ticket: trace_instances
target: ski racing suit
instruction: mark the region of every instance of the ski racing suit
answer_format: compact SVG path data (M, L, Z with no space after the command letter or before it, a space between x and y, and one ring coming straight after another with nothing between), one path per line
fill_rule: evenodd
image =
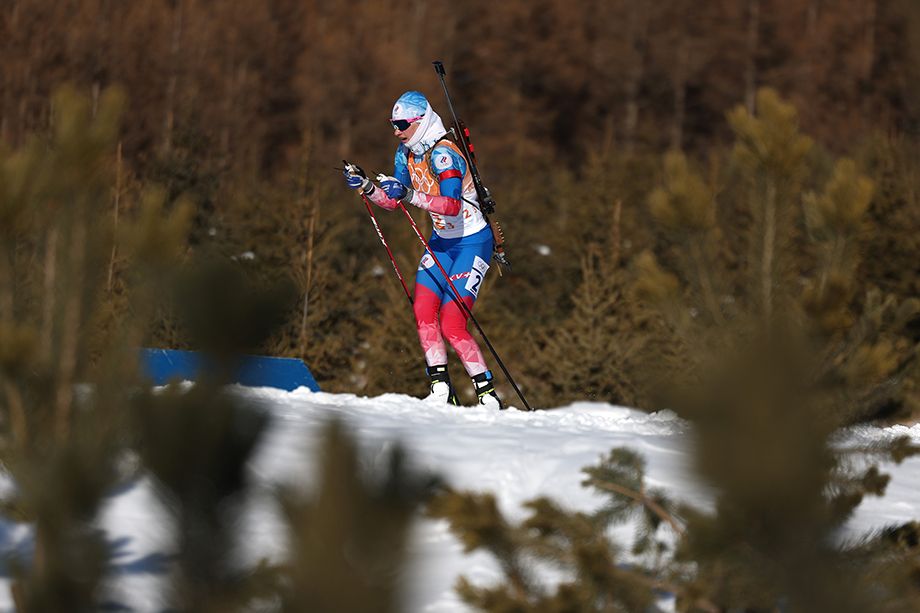
M432 219L433 233L428 243L433 254L447 273L468 309L472 310L487 271L493 248L493 236L490 228L478 207L478 200L469 169L459 147L451 141L441 138L445 133L442 126L432 126L435 137L427 141L427 149L421 153L414 152L403 144L398 145L394 162L394 177L414 190L411 203L427 211ZM420 260L415 281L414 308L419 338L428 366L447 364L447 356L444 338L453 347L470 377L486 372L487 368L482 351L468 330L466 313L456 302L451 289L431 255L426 252ZM374 203L386 209L397 208L399 201L388 198L380 189L369 195Z

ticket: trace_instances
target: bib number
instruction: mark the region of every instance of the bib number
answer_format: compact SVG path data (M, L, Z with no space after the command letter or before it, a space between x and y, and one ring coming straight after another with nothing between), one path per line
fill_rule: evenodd
M465 289L471 293L474 297L478 297L478 293L489 266L483 259L478 256L475 256L470 274L465 285Z

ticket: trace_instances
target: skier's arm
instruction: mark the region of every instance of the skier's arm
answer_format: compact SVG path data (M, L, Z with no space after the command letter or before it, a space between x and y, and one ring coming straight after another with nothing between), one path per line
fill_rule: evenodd
M434 213L450 216L458 215L462 209L462 180L465 170L465 161L451 149L444 147L436 147L432 153L432 163L439 182L439 195L428 194L410 189L407 185L408 181L401 180L399 176L395 177L377 177L381 182L381 187L392 201L400 200Z
M407 186L411 184L411 180L408 169L408 149L403 145L398 145L394 158L394 176L389 179L394 179L402 185ZM383 189L376 189L366 195L373 203L387 210L392 210L396 208L400 202L400 198L393 198L389 196L388 187L382 185ZM382 174L377 180L384 181Z
M461 199L443 195L433 195L415 191L412 195L410 203L422 209L432 212L449 216L454 216L459 214L462 207Z
M396 208L400 201L389 197L383 189L379 189L375 187L373 190L365 194L370 201L384 209L388 210L392 210Z

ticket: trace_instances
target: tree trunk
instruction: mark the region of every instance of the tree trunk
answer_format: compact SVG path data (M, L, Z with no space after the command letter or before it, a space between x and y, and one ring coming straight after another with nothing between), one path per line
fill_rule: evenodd
M340 133L339 148L337 159L347 159L351 157L352 147L353 119L349 118L342 122L342 129Z
M122 143L119 141L116 152L116 170L113 211L113 232L118 233L119 218L120 200L122 192L122 174L123 170ZM111 294L113 287L114 270L117 257L117 240L113 242L111 251L107 277L107 293Z
M11 91L13 86L11 77L8 69L3 71L4 76L2 85L3 89L3 95L0 101L0 144L4 143L13 144L14 135L11 133L12 127L11 117L14 118L15 112L14 102L15 98ZM9 8L10 9L9 20L7 26L10 31L14 31L18 26L19 3L15 0L11 0Z
M626 109L624 125L624 145L627 153L634 153L639 117L639 95L641 84L645 71L645 59L647 43L648 21L648 10L644 2L635 2L630 4L628 32L630 59L628 64L626 88Z
M413 19L411 31L409 39L410 42L409 47L413 57L417 62L422 60L421 54L422 52L421 47L422 31L426 28L425 17L427 4L427 0L414 0L412 8Z
M612 223L611 246L611 262L614 269L618 269L620 264L621 250L621 222L622 200L618 198L614 203L614 207Z
M15 289L15 271L12 263L11 258L15 250L15 246L11 245L8 254L6 251L0 252L0 323L10 325L14 319ZM13 242L15 245L15 238Z
M183 22L183 11L184 5L183 1L179 0L174 10L172 36L170 51L170 75L167 83L166 100L166 113L164 125L164 132L163 150L168 153L171 149L172 138L175 122L175 112L178 83L178 74L180 58Z
M878 6L876 0L866 0L865 9L865 38L863 60L861 71L861 77L863 81L869 81L871 77L875 61L876 31Z
M760 16L760 0L746 0L747 16L746 57L745 80L745 105L749 113L753 115L756 109L757 67L757 57L759 42Z
M670 148L676 151L682 150L683 142L683 127L686 109L686 95L687 69L689 48L685 35L683 35L677 47L677 51L672 79L674 94L673 116L671 129Z
M819 59L817 52L818 45L817 40L817 32L821 14L822 0L809 0L806 10L805 19L805 39L803 68L799 77L798 86L808 100L816 96L817 72L817 63Z
M806 33L809 39L814 36L819 18L822 0L809 0L809 1L806 11Z
M772 302L773 298L775 245L777 232L777 188L774 182L770 181L766 189L763 217L763 241L761 257L761 289L762 311L765 321L769 321L772 317Z
M63 444L69 438L73 400L73 388L75 381L79 344L83 315L83 295L85 282L87 221L81 212L77 212L73 224L68 262L69 268L67 283L69 289L62 320L59 369L55 403L54 427L57 441Z
M309 208L309 217L307 223L305 240L306 244L305 250L302 254L302 260L304 267L303 304L299 340L299 354L302 360L307 358L307 334L309 310L309 296L313 278L312 270L313 266L316 221L318 214L318 198L315 189L308 196L307 179L307 169L309 168L314 138L314 132L312 127L305 132L302 148L304 152L301 165L301 177L298 187L300 205L299 209Z
M316 221L318 210L318 199L315 194L311 198L311 209L307 231L308 232L306 253L304 254L305 260L305 276L304 299L301 325L300 342L300 354L302 359L306 359L307 343L307 329L309 310L309 296L312 284L312 274L314 254L314 244Z
M98 111L98 104L101 90L101 86L99 81L94 81L92 85L91 91L92 101L91 118L95 119Z
M0 382L2 380L3 390L7 400L9 416L10 430L12 434L13 446L18 451L24 450L28 442L28 424L26 415L24 402L20 390L14 382L4 375L0 375Z
M56 224L50 230L46 240L44 264L43 299L43 309L39 348L41 362L50 365L53 352L54 314L56 307L57 263L57 256L59 229Z

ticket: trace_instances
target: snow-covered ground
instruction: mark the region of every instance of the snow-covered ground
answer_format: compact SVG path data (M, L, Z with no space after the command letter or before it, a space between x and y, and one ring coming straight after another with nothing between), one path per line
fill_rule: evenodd
M262 494L254 496L245 535L253 559L281 556L284 536L271 496L272 487L278 483L297 484L309 491L313 477L310 469L322 426L332 417L344 419L361 444L363 461L372 463L397 441L405 446L415 467L440 474L454 487L495 492L502 510L513 520L524 518L523 502L546 494L572 508L591 510L603 500L580 485L583 467L594 464L613 447L628 445L646 458L648 485L667 489L673 497L704 507L710 502L704 487L694 481L688 469L688 426L671 413L649 414L601 403L578 403L555 410L528 413L511 410L499 413L476 407L460 408L434 405L403 395L389 394L371 399L342 394L238 388L239 393L263 402L274 418L250 468ZM164 523L149 481L142 479L111 495L100 522L113 546L112 600L138 612L162 611L166 605L161 583L169 563L168 526ZM461 573L478 583L491 583L500 573L490 557L479 552L466 556L443 522L421 519L416 524L412 547L414 561L405 578L405 610L417 612L466 611L451 587ZM853 536L892 523L920 518L920 458L913 458L898 466L883 466L893 477L885 498L865 501L848 526ZM854 443L907 434L920 443L920 425L912 427L860 428L849 435ZM5 551L28 548L31 535L28 526L0 525L0 535ZM6 585L0 585L0 610L13 610ZM622 528L625 539L632 533L628 526Z

